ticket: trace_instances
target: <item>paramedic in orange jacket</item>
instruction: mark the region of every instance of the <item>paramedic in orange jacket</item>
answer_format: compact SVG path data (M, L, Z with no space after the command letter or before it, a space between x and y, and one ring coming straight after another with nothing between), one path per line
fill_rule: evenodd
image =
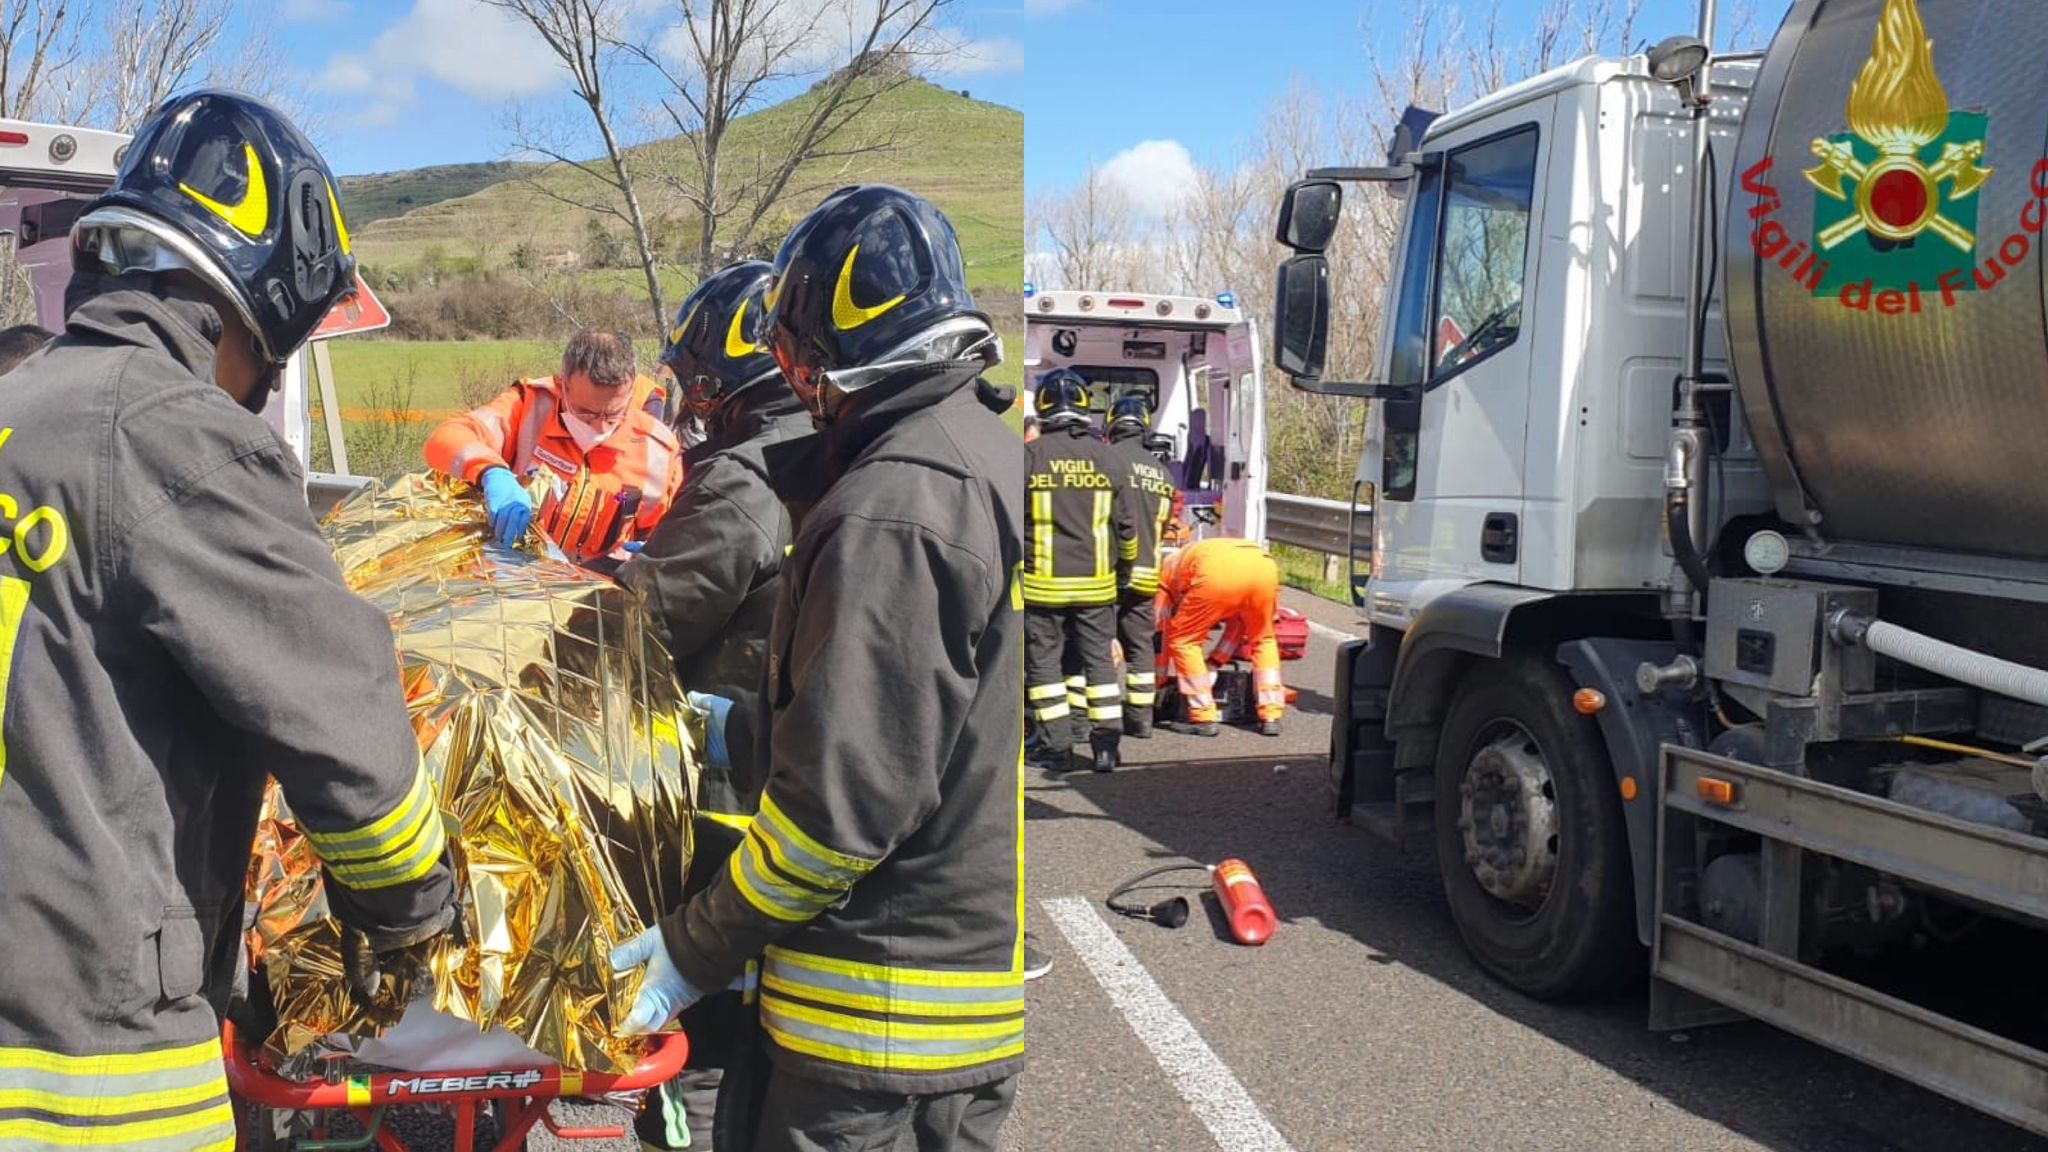
M1165 723L1168 730L1200 736L1217 736L1222 713L1213 695L1215 678L1205 654L1206 641L1218 623L1226 627L1216 663L1226 664L1240 652L1251 652L1260 734L1277 737L1286 702L1274 629L1280 582L1279 567L1258 543L1241 539L1215 538L1164 556L1160 563L1159 626L1179 692L1187 707L1187 721Z
M584 330L570 339L557 376L518 382L488 404L443 423L427 442L426 459L431 468L480 487L498 541L513 544L534 523L574 561L603 570L615 567L628 543L645 539L664 516L682 483L683 471L678 437L653 410L648 390L639 385L630 338L618 333ZM552 480L538 508L524 481L542 471Z

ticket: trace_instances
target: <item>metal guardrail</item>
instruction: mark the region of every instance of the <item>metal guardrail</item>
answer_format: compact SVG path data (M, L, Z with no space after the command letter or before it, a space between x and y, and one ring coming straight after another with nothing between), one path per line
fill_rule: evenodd
M1351 528L1352 506L1342 501L1269 493L1266 498L1266 534L1269 540L1337 557L1346 556L1354 546ZM1357 542L1362 554L1371 547L1370 509L1361 506L1357 510L1360 521Z

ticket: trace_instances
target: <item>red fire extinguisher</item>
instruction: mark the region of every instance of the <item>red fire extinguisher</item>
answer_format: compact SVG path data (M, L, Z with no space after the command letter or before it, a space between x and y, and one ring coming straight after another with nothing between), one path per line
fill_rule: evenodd
M1249 946L1263 945L1273 932L1278 921L1274 910L1253 872L1241 859L1226 859L1210 869L1213 888L1233 936L1239 943Z

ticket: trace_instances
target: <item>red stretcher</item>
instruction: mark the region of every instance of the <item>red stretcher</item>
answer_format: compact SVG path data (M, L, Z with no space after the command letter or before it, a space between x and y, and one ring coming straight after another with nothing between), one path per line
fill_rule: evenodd
M557 1066L420 1073L395 1072L341 1076L334 1080L300 1083L278 1075L242 1046L231 1023L223 1023L223 1046L229 1091L259 1134L254 1141L246 1131L237 1146L247 1152L276 1149L315 1152L374 1147L385 1152L413 1152L383 1121L393 1108L431 1108L451 1114L455 1125L454 1148L473 1148L479 1119L487 1109L496 1112L498 1139L493 1152L517 1152L527 1147L527 1135L538 1125L560 1138L575 1140L620 1139L627 1134L625 1126L571 1127L557 1125L548 1110L550 1102L563 1097L596 1097L618 1092L645 1091L669 1080L682 1070L690 1049L681 1032L655 1036L646 1055L630 1073L618 1074L575 1072ZM304 1139L270 1139L274 1112L305 1113L311 1117L312 1134ZM365 1135L337 1140L326 1136L331 1120L345 1113L355 1118Z

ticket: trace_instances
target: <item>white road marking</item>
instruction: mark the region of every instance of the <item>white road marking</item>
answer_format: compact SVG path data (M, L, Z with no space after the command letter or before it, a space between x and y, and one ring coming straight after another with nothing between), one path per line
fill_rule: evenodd
M1232 1073L1085 898L1065 897L1043 900L1043 907L1192 1109L1224 1152L1295 1152Z
M1310 619L1307 624L1311 632L1340 643L1349 642L1360 638L1355 635L1327 626Z

